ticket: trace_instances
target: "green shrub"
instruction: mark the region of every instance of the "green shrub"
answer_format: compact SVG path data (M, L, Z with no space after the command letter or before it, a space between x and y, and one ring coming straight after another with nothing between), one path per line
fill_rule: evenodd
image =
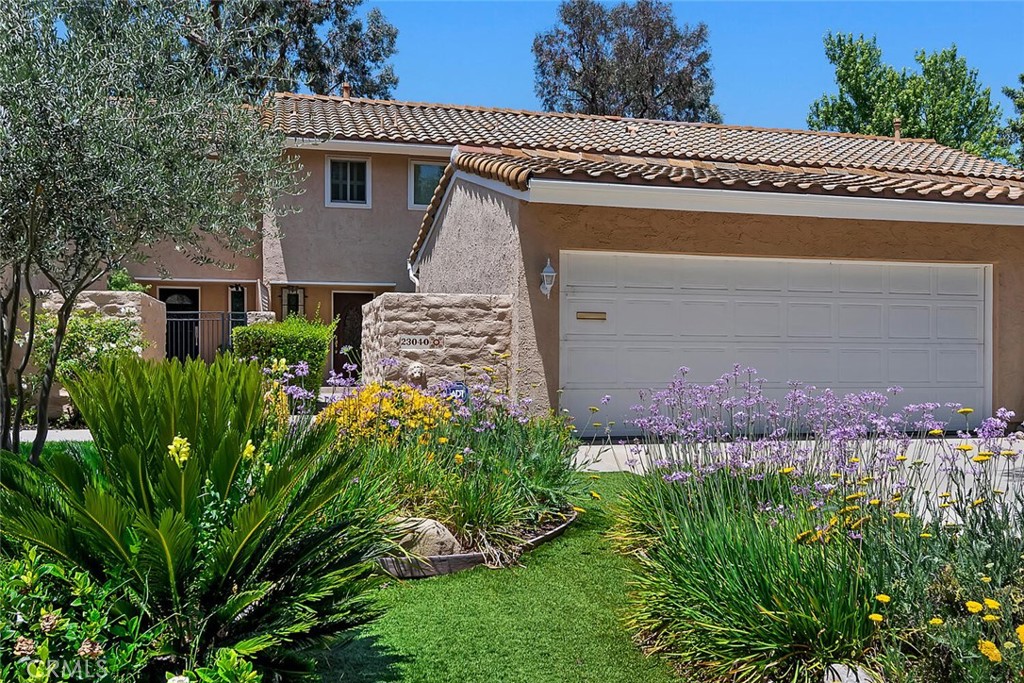
M150 289L150 286L141 284L136 281L126 269L116 269L110 272L108 279L108 290L117 291L145 292Z
M0 518L4 535L36 544L51 554L90 572L98 582L121 576L127 587L146 598L146 607L156 623L167 622L166 656L158 662L166 674L216 668L225 648L253 664L259 673L294 678L313 669L312 654L337 643L373 615L371 559L384 543L383 520L392 514L381 483L357 479L361 463L355 452L335 448L334 425L271 424L265 401L273 402L258 365L222 356L209 365L199 361L146 362L126 357L103 363L100 372L85 373L67 385L94 436L98 462L72 449L48 454L38 468L11 454L3 454ZM244 681L244 664L232 669Z
M15 557L0 560L0 652L0 680L39 683L46 681L81 681L101 679L119 681L132 680L143 671L150 659L157 654L163 625L146 630L138 613L145 612L140 597L114 578L98 585L87 572L68 569L60 563L46 561L35 547L28 547Z
M404 516L433 518L448 527L465 548L488 552L497 563L514 559L524 537L533 534L540 523L566 517L574 501L584 494L583 480L574 461L578 445L565 417L552 415L530 416L528 403L511 400L504 389L493 387L486 378L474 384L472 401L466 406L444 396L444 386L430 393L407 385L373 384L359 388L320 412L319 420L338 423L341 447L358 447L366 453L365 478L389 483Z
M139 323L133 320L108 316L98 313L75 310L70 317L56 367L55 379L61 383L82 373L99 370L101 359L119 355L139 355L146 346ZM48 312L38 313L33 350L33 363L38 367L44 367L53 342L57 323L56 316Z
M334 332L335 322L327 324L293 315L280 322L256 324L236 327L232 332L233 351L241 358L254 358L267 368L283 358L288 365L298 365L304 363L308 365L308 374L296 380L305 390L316 393L323 382Z

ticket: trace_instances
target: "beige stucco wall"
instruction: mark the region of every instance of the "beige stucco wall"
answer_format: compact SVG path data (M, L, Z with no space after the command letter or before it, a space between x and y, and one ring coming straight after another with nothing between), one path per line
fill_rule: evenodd
M994 404L1024 414L1024 232L1016 227L811 218L527 204L468 185L456 188L423 254L420 291L499 291L513 294L512 350L520 394L532 396L538 406L557 406L559 381L559 280L549 300L539 292L540 272L549 257L556 271L560 271L559 251L580 249L685 254L993 264Z
M424 213L424 209L410 209L408 202L410 157L402 155L329 152L313 149L297 151L306 176L301 184L303 194L289 199L289 204L301 210L279 218L275 227L280 236L264 239L263 247L264 280L269 283L298 282L393 283L396 291L411 291L413 287L406 270L406 258L415 238ZM329 157L370 160L370 208L325 206L325 164ZM446 159L421 159L442 164Z
M921 262L980 263L993 265L994 361L994 405L1024 412L1024 233L1016 227L809 218L524 204L520 210L522 258L526 264L535 264L549 257L557 271L559 250L579 249L737 256L852 259ZM547 301L534 286L520 289L521 306L530 306L533 325L523 324L523 335L535 334L536 355L522 361L543 366L547 400L556 402L559 372L558 284Z
M505 295L475 294L444 294L386 293L363 306L363 381L416 381L409 373L411 364L418 363L423 367L423 379L427 385L447 380L452 381L478 376L481 368L487 366L498 368L505 362L498 357L510 350L512 297ZM399 342L400 336L428 336L439 341L439 347L420 350L403 350ZM391 368L381 365L383 359L397 359L399 366ZM474 370L460 368L460 364L469 364Z

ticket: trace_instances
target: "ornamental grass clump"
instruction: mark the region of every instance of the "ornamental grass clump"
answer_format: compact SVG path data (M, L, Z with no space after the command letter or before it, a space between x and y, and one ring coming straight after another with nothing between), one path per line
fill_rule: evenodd
M671 385L637 408L636 422L649 445L633 445L638 472L624 495L615 542L638 559L628 623L645 648L668 655L698 681L819 681L830 664L859 665L890 680L911 683L1009 682L1024 676L1024 659L1016 628L1024 623L1024 494L1020 480L1024 434L1006 434L1013 413L1003 410L975 424L969 423L970 407L929 403L894 408L889 402L899 389L842 396L794 384L771 398L754 370L738 368L708 387L687 382L685 367Z
M338 444L360 449L367 459L362 476L390 484L403 517L432 518L444 524L467 550L485 551L498 565L515 560L518 547L541 526L571 514L572 500L582 494L582 482L575 463L576 444L567 418L553 415L531 415L529 399L513 400L495 380L496 371L485 367L470 381L470 399L465 402L448 396L449 386L442 384L427 391L406 385L385 383L362 386L324 409L317 419L338 424Z
M4 537L32 543L50 556L86 572L98 583L115 578L143 601L142 627L163 625L158 656L148 663L152 680L227 667L271 680L300 678L313 672L316 654L336 644L374 615L374 557L388 547L386 521L394 512L383 483L359 478L362 462L356 449L338 448L334 424L295 423L275 410L283 391L266 380L258 365L223 356L208 366L200 361L150 363L121 357L67 384L95 439L97 458L73 448L54 453L35 466L12 454L3 453L0 516Z

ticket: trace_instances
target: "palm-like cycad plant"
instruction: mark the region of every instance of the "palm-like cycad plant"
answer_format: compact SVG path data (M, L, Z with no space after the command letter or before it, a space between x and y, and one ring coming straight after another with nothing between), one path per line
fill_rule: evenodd
M37 468L14 454L3 453L0 499L3 534L30 542L87 569L101 579L119 575L146 599L151 619L168 621L166 656L158 660L163 670L179 672L209 662L219 648L230 648L253 661L265 671L296 678L311 669L310 652L330 646L372 614L370 557L382 548L389 508L387 492L372 482L358 481L359 462L354 452L332 447L335 434L331 424L268 425L263 377L257 365L223 357L209 366L200 362L147 363L136 359L119 359L66 385L93 434L99 457L93 462L74 449L52 455Z

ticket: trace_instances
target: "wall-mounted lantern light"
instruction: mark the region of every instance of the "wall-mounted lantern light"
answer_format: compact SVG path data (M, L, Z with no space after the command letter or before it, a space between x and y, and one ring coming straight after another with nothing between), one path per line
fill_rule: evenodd
M550 258L548 257L546 267L541 271L542 278L541 291L546 297L550 298L550 294L554 285L557 274L550 262Z

